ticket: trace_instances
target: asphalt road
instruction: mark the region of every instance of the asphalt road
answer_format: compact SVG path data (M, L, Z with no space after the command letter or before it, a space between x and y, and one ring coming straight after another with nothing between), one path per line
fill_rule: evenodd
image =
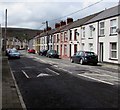
M99 110L100 109L108 109L108 110L112 109L117 109L118 107L118 102L119 95L118 86L108 84L97 81L94 81L91 79L84 78L80 76L81 77L75 76L77 75L70 74L66 71L61 70L58 66L59 66L59 61L57 66L52 63L52 64L48 63L45 63L46 61L48 59L44 60L45 62L39 60L34 57L30 57L22 56L21 59L17 59L9 60L10 65L13 73L15 77L23 99L27 109L39 108L41 110L43 107L43 109L48 108L48 109L52 108L56 109L59 108L63 109L67 108L74 109L84 109L94 108ZM75 70L73 65L73 69L71 66L71 70ZM84 71L84 67L80 67L83 69ZM74 65L75 65L76 64L71 64ZM51 61L52 62L52 58Z

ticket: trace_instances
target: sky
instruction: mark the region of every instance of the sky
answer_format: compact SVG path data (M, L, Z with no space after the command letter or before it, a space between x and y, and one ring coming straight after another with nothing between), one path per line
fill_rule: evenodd
M82 18L91 14L96 13L105 9L107 9L115 6L118 5L119 0L65 0L67 1L63 0L0 0L0 23L4 28L5 24L5 11L7 8L7 27L22 28L36 29L41 30L45 28L46 27L45 22L46 21L48 21L48 25L53 28L54 28L55 23L59 23L61 20L65 20L64 21L69 17L73 18L74 21L78 19Z

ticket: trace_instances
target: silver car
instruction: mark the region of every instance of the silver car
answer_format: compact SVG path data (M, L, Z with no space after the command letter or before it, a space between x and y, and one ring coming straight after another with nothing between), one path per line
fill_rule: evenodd
M9 50L8 59L13 58L20 58L20 52L17 51L19 50L12 49L10 51Z

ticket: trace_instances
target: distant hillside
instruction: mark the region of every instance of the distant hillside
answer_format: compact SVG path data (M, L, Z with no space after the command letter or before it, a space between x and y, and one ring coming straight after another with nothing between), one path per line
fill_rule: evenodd
M22 41L23 40L26 38L28 40L34 37L42 32L42 30L26 29L27 28L7 28L7 37L15 37ZM2 28L2 35L4 38L5 32L5 28Z

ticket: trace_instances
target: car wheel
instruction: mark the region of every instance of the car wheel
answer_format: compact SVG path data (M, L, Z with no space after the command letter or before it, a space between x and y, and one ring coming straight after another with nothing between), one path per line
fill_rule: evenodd
M93 63L94 66L97 66L97 63Z
M74 62L72 58L70 60L72 64Z
M83 65L83 59L81 57L80 62L80 64Z

